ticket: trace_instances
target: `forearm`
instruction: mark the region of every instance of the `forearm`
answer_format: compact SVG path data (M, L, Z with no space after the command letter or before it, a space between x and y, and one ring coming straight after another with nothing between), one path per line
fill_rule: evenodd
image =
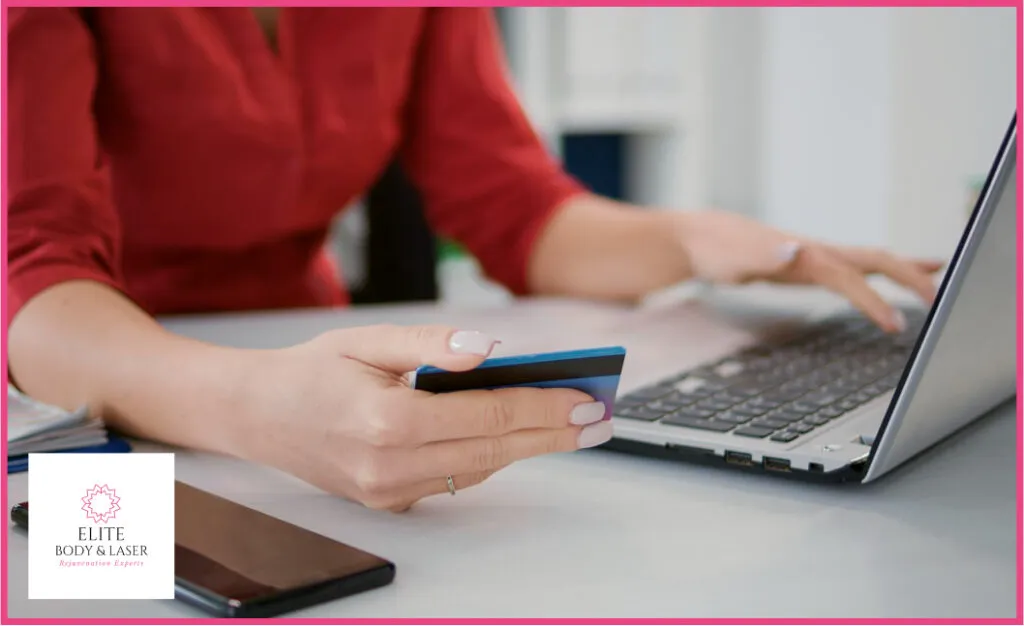
M40 400L69 409L85 404L111 426L130 435L188 447L232 453L232 416L238 413L239 377L243 371L239 351L208 345L170 333L121 294L101 284L88 281L72 281L56 285L33 298L15 317L8 331L9 376L22 391Z
M541 295L556 295L609 300L635 300L648 293L688 279L691 274L688 262L678 239L679 220L673 214L624 205L592 194L575 197L559 210L536 242L528 270L531 291Z

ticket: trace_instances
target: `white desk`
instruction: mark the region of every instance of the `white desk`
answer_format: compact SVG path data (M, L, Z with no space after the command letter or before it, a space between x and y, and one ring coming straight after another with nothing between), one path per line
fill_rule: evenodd
M1016 556L1015 409L1010 404L876 484L865 487L824 487L592 450L521 462L474 489L428 500L402 516L377 512L322 494L282 473L224 458L188 453L178 454L179 479L396 561L397 580L389 587L307 610L294 617L533 617L826 617L833 616L1013 618L1016 605ZM674 309L648 314L643 330L633 326L637 312L560 303L533 303L495 311L449 311L418 307L183 320L168 323L179 332L229 345L276 346L306 339L327 328L380 322L414 323L443 321L498 333L511 351L623 342L629 349L626 386L671 370L671 332L685 316L687 324L712 323L698 311ZM179 602L59 602L26 600L26 535L8 530L10 617L185 617L202 615ZM25 473L8 478L9 502L18 502L28 494Z

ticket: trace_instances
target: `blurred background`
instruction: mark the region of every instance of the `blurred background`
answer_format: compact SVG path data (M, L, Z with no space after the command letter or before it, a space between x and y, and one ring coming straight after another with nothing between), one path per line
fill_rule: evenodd
M776 226L838 243L887 246L905 254L949 256L1016 107L1016 8L503 8L497 9L513 82L534 124L569 171L599 193L648 205L654 210L717 208L740 212ZM475 262L451 242L436 242L432 272L437 299L464 304L488 304L508 299L508 293L481 277ZM336 244L348 279L356 289L366 281L367 214L363 204L338 221Z

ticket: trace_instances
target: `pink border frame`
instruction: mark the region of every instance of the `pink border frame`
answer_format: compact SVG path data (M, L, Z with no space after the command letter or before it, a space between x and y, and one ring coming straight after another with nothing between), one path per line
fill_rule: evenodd
M1016 468L1017 474L1017 569L1018 593L1015 617L1002 619L906 619L867 618L797 619L776 618L754 619L461 619L340 619L324 618L252 620L196 618L192 619L150 618L128 619L95 618L83 619L8 618L8 560L6 534L0 549L0 557L3 567L0 577L0 617L5 624L214 624L226 622L244 624L272 621L283 624L368 624L453 625L476 624L504 625L519 624L643 624L656 625L679 624L746 624L769 625L808 624L992 624L1021 624L1024 619L1024 596L1020 591L1020 583L1024 577L1024 556L1022 506L1024 499L1024 474L1021 463L1024 452L1024 440L1020 436L1024 403L1020 396L1022 383L1021 366L1024 359L1024 346L1018 337L1017 354L1017 412L1018 430ZM609 0L546 2L539 0L520 0L504 3L480 2L442 2L440 6L701 6L765 7L872 6L932 7L989 6L1017 7L1017 55L1018 113L1022 100L1020 85L1022 72L1021 1L1000 0L985 2L973 2L965 0L907 0L892 2L873 0L847 4L806 0L781 0L775 3L751 1L739 2L676 2L665 0L626 3ZM97 0L89 4L96 6L145 6L151 4L162 6L251 6L280 4L263 0L222 0L218 2L184 2L176 0L157 3L127 0L117 1ZM67 2L48 0L14 1L0 0L5 23L9 6L70 6ZM2 86L2 161L7 161L7 97L5 80ZM3 167L2 180L3 211L0 224L5 250L7 238L7 168ZM4 273L0 293L0 311L7 320L7 254L0 262ZM8 510L6 462L0 469L0 505L4 516ZM350 1L306 0L303 6L364 6L368 4ZM1017 246L1018 272L1024 264L1024 229L1018 219ZM1018 274L1017 297L1017 322L1019 330L1024 322L1024 295ZM7 326L5 322L0 333L0 362L7 371ZM370 3L381 6L424 6L423 2L412 0L387 0ZM6 392L0 402L2 414L1 422L6 433L7 404ZM7 28L1 34L5 75L7 54ZM1020 216L1022 179L1017 175L1018 211ZM6 459L6 436L0 439L0 451ZM1018 143L1018 161L1023 150Z

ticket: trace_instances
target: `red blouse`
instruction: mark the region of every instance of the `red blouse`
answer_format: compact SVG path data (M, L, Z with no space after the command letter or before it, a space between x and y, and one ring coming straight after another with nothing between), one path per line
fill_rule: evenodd
M93 37L75 8L10 8L8 19L8 323L28 300L50 285L72 279L93 279L120 289L152 314L180 312L342 305L347 301L342 280L324 248L329 225L340 210L363 193L397 154L422 197L435 231L465 244L493 277L520 294L526 291L525 269L532 244L556 206L581 189L545 151L508 84L493 19L487 8L287 8L280 10L277 53L267 43L257 19L248 8L106 8L94 10Z

